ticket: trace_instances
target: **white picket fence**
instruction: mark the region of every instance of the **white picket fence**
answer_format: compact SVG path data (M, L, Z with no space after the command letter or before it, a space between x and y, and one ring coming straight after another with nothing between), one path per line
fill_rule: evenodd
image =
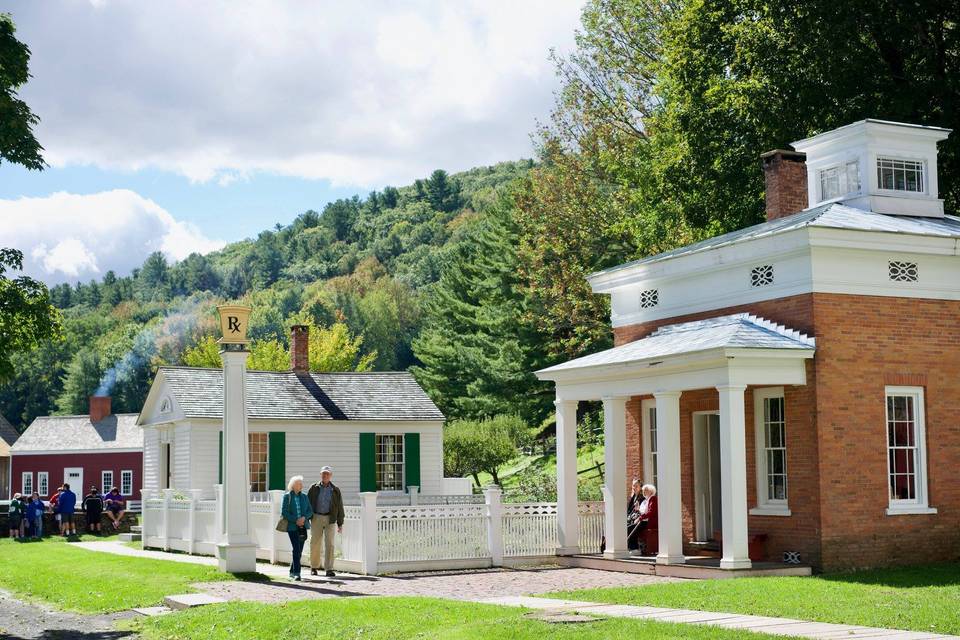
M486 567L549 562L558 546L556 503L503 504L499 488L487 488L482 504L459 503L431 504L430 496L415 496L412 504L378 504L377 493L360 493L360 505L346 505L343 532L337 536L337 568L344 571L372 574L425 570ZM179 494L167 489L160 498L144 494L142 524L144 547L215 556L216 541L220 539L219 507L221 489L217 485L213 500L201 499L203 492L195 491ZM288 534L274 530L279 519L283 491L271 491L268 501L250 501L251 535L257 546L257 558L276 563L288 563L292 560ZM603 502L581 502L579 508L581 552L597 554L603 532Z

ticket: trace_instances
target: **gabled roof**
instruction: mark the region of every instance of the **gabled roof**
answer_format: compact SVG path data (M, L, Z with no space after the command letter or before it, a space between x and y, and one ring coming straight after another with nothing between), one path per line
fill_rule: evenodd
M664 326L645 338L546 368L536 373L549 373L589 367L662 359L666 357L719 349L771 349L814 352L815 346L814 339L796 331L749 314L742 313Z
M784 233L806 227L817 227L860 231L893 233L935 237L960 238L960 218L948 215L941 218L881 214L852 207L839 203L829 203L807 209L801 212L714 237L669 251L626 263L592 274L589 279L647 264L651 264L740 242Z
M252 419L349 420L443 420L444 416L409 372L355 372L298 374L290 372L247 371L248 416ZM217 368L161 367L156 378L164 380L185 417L222 419L223 403L223 371Z
M20 435L18 431L0 414L0 441L6 443L6 445L11 446L16 442Z
M115 414L107 417L93 424L88 415L64 416L46 416L36 418L11 448L13 454L40 451L68 452L73 451L99 451L143 449L143 432L136 424L136 414Z

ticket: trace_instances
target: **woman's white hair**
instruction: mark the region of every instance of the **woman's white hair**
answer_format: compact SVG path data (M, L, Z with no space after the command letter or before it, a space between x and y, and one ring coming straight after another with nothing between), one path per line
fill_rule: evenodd
M302 475L295 475L290 478L287 485L287 490L288 492L292 491L294 486L298 481L302 483L304 479Z
M641 488L641 492L645 492L649 490L651 494L651 496L656 495L657 491L656 487L654 485L650 484L644 484Z

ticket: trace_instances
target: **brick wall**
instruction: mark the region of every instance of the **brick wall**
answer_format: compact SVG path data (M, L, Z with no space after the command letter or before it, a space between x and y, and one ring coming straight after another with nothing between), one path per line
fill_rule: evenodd
M766 153L761 156L765 180L765 207L767 221L787 216L803 210L808 207L807 173L805 162L805 154L793 151L778 150Z
M788 457L788 500L792 517L749 516L750 533L768 533L768 557L778 560L784 550L799 550L804 561L826 570L960 559L960 484L954 476L960 460L960 302L830 294L808 294L615 328L615 344L638 340L662 325L746 311L817 337L817 357L807 364L807 386L785 387ZM937 515L885 515L888 506L884 385L924 386L930 506L938 508ZM718 409L716 390L686 391L681 398L681 465L684 537L694 538L693 412ZM642 476L640 398L633 398L628 405L628 474ZM755 507L757 491L752 387L746 394L746 424L748 504Z

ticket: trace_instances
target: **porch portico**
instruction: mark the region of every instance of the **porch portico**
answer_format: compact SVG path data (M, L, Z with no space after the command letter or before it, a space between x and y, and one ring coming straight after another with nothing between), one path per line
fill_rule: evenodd
M539 378L556 384L557 467L559 556L579 553L579 527L577 514L576 425L578 404L583 401L602 401L604 418L605 468L604 502L605 556L613 559L627 557L627 508L628 474L626 458L626 404L631 397L653 396L657 428L659 541L658 564L684 564L681 490L680 399L683 392L714 388L719 397L719 445L722 548L721 569L750 569L749 549L745 417L745 392L748 386L806 385L806 361L814 356L815 339L746 313L664 326L645 338L536 372Z

